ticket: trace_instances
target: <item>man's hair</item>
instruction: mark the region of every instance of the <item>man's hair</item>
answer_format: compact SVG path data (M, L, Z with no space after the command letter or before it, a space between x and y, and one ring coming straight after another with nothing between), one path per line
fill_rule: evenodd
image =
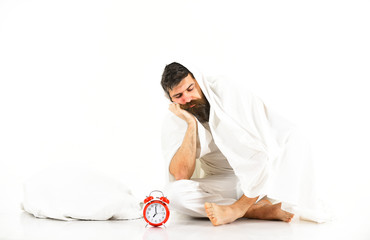
M173 63L166 65L166 66L162 75L161 85L164 90L168 95L171 99L169 92L171 90L175 87L190 73L193 78L194 78L193 74L185 67L177 62L173 62Z

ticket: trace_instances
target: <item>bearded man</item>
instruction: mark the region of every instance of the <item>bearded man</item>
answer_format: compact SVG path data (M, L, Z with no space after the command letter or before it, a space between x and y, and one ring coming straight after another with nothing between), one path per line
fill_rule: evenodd
M323 221L318 210L313 185L313 168L308 145L292 124L267 108L263 101L235 83L216 77L206 77L194 69L190 70L181 64L174 62L165 67L161 82L164 91L171 102L169 106L170 113L165 117L162 133L162 149L169 177L168 194L172 201L172 207L178 212L195 217L208 217L214 226L234 222L239 217L290 222L295 215L301 218L318 222Z

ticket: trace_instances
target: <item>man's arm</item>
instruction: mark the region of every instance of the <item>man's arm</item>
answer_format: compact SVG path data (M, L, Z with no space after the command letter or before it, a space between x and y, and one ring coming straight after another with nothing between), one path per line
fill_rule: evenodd
M196 150L197 128L197 122L194 116L186 111L180 108L179 104L170 104L169 110L182 119L187 122L188 127L181 145L173 157L170 163L169 169L170 173L174 176L176 180L185 179L190 179L195 169L196 157Z

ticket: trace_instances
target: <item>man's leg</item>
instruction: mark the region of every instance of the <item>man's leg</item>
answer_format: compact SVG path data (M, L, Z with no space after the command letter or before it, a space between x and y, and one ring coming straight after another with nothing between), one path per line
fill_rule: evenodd
M274 219L287 221L281 217L281 213L287 213L290 218L294 216L282 210L278 204L273 205L267 200L263 199L255 203L255 199L250 203L251 200L244 196L237 188L238 182L236 176L210 176L202 179L186 180L181 180L170 183L167 187L166 191L171 202L170 207L180 213L195 217L208 217L214 225L218 225L232 222L241 217L270 220Z
M294 216L294 214L292 214L281 209L281 203L273 204L270 201L266 200L262 200L252 206L251 206L243 217L254 219L269 220L280 220L286 222L290 222Z
M294 215L281 209L281 203L276 204L272 205L270 201L263 199L256 203L257 198L248 198L243 195L239 200L234 203L230 205L219 205L215 203L205 203L205 207L207 215L214 226L230 223L241 217L266 220L279 220L287 222L290 222Z
M214 175L199 179L185 180L181 180L169 183L166 188L166 194L171 202L170 207L180 213L194 217L208 217L204 207L204 202L211 202L220 205L229 205L235 203L242 193L237 186L238 184L237 176L228 174L229 175Z

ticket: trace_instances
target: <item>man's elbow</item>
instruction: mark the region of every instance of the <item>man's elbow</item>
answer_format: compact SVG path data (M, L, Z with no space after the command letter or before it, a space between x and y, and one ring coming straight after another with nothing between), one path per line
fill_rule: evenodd
M187 172L183 171L179 171L177 172L170 172L174 177L176 181L181 180L189 180L191 177Z
M174 176L176 181L181 180L189 180L190 178L190 177L183 175L176 175Z

